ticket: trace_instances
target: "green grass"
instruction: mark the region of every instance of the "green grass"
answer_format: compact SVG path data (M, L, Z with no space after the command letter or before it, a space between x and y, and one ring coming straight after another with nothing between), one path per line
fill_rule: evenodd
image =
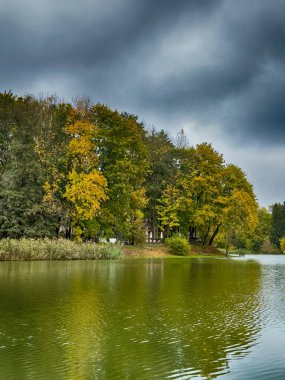
M122 256L121 248L115 245L103 244L101 245L89 242L85 243L79 242L75 242L63 239L56 240L44 239L36 240L23 238L18 240L14 239L4 239L0 240L0 261L19 260L85 260L116 259Z

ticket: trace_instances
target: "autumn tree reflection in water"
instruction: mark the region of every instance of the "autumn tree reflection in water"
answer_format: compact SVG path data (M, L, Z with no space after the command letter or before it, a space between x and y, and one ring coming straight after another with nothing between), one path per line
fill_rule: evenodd
M0 369L1 377L12 378L44 377L48 373L50 377L86 379L105 379L196 378L213 378L230 371L229 360L245 356L254 344L260 330L260 290L261 272L259 263L212 259L185 259L124 260L113 262L82 262L2 263L0 267L0 295L1 303L0 324L1 350Z

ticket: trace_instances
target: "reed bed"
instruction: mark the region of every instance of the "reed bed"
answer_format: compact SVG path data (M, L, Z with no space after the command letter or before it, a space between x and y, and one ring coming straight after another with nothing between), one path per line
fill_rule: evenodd
M78 242L62 239L57 240L43 239L38 240L22 238L23 239L4 239L0 240L0 261L21 260L98 260L103 259L107 260L120 258L122 256L122 252L119 246L108 244L96 244L92 242Z

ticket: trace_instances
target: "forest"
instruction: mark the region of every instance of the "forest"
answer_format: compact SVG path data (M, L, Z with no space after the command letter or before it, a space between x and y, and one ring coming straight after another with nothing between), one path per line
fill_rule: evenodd
M127 244L143 244L147 242L161 242L164 238L178 234L185 236L191 243L223 247L230 246L255 252L275 252L285 250L285 204L275 204L268 209L259 208L253 188L242 169L232 164L225 163L222 155L206 142L192 147L182 129L173 140L165 131L146 127L135 115L110 109L107 105L98 103L94 104L87 98L79 98L70 103L62 101L54 96L41 99L30 95L19 97L10 92L2 92L0 96L0 238L64 238L82 241L114 238Z

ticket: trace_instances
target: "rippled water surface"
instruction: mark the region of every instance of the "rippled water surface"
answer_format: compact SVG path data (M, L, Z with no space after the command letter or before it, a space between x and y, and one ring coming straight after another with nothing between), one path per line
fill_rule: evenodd
M240 259L135 259L107 262L0 262L0 379L163 379L285 379L285 256L251 256Z

